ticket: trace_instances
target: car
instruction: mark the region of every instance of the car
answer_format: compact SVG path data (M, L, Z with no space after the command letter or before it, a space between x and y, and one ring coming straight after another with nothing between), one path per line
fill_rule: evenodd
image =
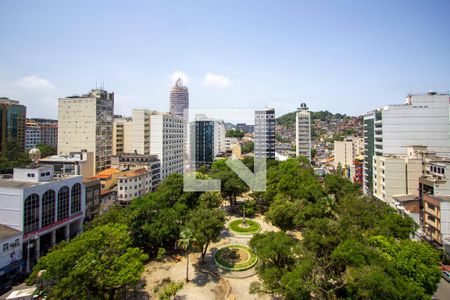
M450 282L450 271L443 271L442 273L442 277L448 282Z

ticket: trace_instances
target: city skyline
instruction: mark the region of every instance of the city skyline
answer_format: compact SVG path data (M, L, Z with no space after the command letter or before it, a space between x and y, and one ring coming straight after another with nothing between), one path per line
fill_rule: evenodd
M116 94L116 114L126 114L134 108L146 108L159 111L169 111L169 92L177 77L182 77L190 92L190 107L222 108L224 103L233 108L275 107L278 116L295 110L300 102L308 102L312 111L325 110L353 115L361 115L382 104L396 103L410 93L448 92L450 84L450 60L447 54L449 46L450 26L446 13L450 7L448 2L436 1L432 7L418 1L358 3L344 1L337 3L323 3L285 2L278 4L268 2L228 3L188 3L177 2L169 4L136 2L132 8L109 2L62 4L43 1L38 3L26 2L30 9L21 9L22 3L4 2L0 3L0 31L6 46L0 49L0 95L19 101L28 107L28 117L57 117L57 99L83 92L98 85ZM123 24L120 19L132 20Z

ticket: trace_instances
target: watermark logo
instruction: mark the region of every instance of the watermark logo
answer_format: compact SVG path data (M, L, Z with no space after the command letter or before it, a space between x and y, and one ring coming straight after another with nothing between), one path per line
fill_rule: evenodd
M255 109L189 109L184 112L185 119L184 128L185 151L184 168L184 191L190 192L221 191L221 180L209 178L206 176L197 176L197 169L202 166L210 168L213 163L216 159L224 159L227 166L253 191L266 191L266 169L267 162L265 154L267 149L267 144L266 140L269 135L266 129L267 127L263 120L259 121L255 118ZM240 139L225 137L226 129L230 123L236 126L236 124L255 124L254 132L255 136L250 135ZM241 144L254 142L254 149L258 149L254 158L253 167L253 171L243 163L240 148Z

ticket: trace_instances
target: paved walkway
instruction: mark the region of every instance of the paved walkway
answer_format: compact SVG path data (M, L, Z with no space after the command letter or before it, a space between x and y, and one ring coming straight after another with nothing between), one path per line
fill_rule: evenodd
M253 236L252 234L247 235L243 235L237 234L233 232L228 229L228 224L233 221L237 219L242 219L237 217L232 216L227 218L226 227L222 232L220 236L220 241L216 243L211 244L208 252L205 258L208 268L214 273L220 276L228 278L249 278L256 275L255 267L249 269L244 271L231 271L220 268L216 265L213 258L216 251L220 248L227 245L235 244L239 244L249 246L249 242ZM247 218L250 220L256 221L262 226L262 230L259 232L274 231L277 229L275 227L265 222L262 217L258 216L254 218Z

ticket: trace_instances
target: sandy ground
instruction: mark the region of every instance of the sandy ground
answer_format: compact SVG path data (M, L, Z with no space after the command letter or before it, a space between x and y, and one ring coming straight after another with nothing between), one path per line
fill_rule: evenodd
M273 299L269 296L249 295L249 287L251 283L259 280L253 269L244 272L246 273L237 272L220 275L206 265L201 265L199 253L190 254L189 282L184 284L183 288L177 293L176 299L196 300L207 299L221 300L234 299L238 300L253 299ZM173 259L169 258L164 262L159 262L153 261L146 265L143 275L143 280L145 283L144 289L149 299L157 299L157 295L154 294L153 289L166 278L170 278L171 281L185 281L186 267L186 261L184 257L178 263ZM220 241L210 245L208 253L210 259L214 251L219 247L229 244L242 244L247 245L252 236L235 236L225 229L222 233ZM257 217L253 219L259 221L262 225L262 231L273 231L276 229L269 224L265 223L261 217ZM228 217L228 222L237 219L234 217ZM246 277L244 278L234 278L234 275Z

